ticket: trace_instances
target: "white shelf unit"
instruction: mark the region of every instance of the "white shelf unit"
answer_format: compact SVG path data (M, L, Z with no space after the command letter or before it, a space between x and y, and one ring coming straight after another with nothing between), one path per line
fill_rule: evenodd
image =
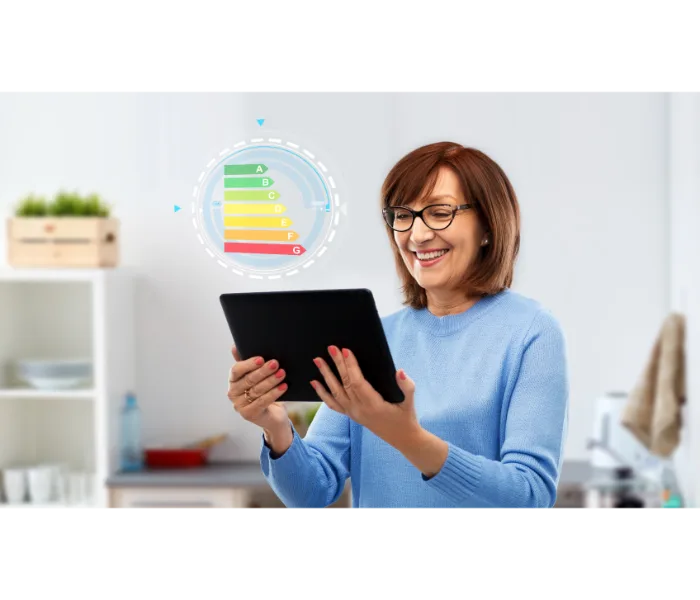
M37 464L61 464L71 471L83 471L95 476L95 506L106 507L109 501L104 483L109 474L118 470L118 435L119 411L126 391L134 391L134 338L133 277L122 269L0 269L0 470L14 466L29 466ZM93 379L84 389L47 391L31 389L14 377L15 360L25 358L81 358L90 357L93 365Z

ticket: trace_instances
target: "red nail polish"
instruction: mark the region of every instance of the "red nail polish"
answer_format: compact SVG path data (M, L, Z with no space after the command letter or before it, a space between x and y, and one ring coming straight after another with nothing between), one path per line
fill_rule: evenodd
M285 373L284 369L280 369L275 375L275 377L279 379L283 377L285 374Z
M280 391L285 391L287 388L287 384L285 383L283 383L279 385L278 388Z
M277 368L278 364L276 360L271 360L273 361L270 361L269 365L268 365L270 369L274 369L273 370Z
M337 348L336 350L335 346L330 346L329 349L331 356L335 357L337 353Z
M342 351L343 357L348 358L349 356L349 350L344 348Z
M311 385L314 389L315 391L316 387L316 383L315 381L311 381L310 383Z
M321 368L321 360L318 358L314 358L313 361L315 365L319 368Z
M399 375L402 380L406 380L407 378L407 377L404 371L402 369L399 374Z
M255 364L259 366L260 366L264 363L264 359L261 357L259 357L255 359Z

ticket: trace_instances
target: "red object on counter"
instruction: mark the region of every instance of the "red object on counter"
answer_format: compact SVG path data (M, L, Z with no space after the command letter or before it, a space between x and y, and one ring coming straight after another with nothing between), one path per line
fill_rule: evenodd
M208 456L208 450L205 448L148 448L144 450L146 466L150 468L184 468L199 467L206 464Z

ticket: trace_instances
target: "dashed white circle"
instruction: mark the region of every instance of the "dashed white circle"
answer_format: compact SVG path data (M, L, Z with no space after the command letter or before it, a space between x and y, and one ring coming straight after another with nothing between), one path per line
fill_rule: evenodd
M200 228L197 222L196 214L199 195L201 191L201 184L211 173L217 162L217 157L212 158L200 174L193 190L193 200L191 204L192 222L197 238L207 254L223 268L231 271L237 275L254 279L261 280L266 278L270 280L280 279L284 276L292 276L311 266L326 253L328 246L335 237L341 214L340 198L335 181L326 166L310 151L291 141L284 141L278 138L252 138L248 144L245 139L235 144L230 148L224 148L218 155L219 159L236 150L254 146L260 143L269 143L287 149L291 148L294 153L317 166L320 170L318 173L333 196L332 201L335 207L335 216L323 242L307 258L301 265L293 267L289 270L285 268L279 269L280 273L268 275L261 275L254 272L240 270L232 267L216 256L206 244L200 232ZM346 209L344 204L342 209Z

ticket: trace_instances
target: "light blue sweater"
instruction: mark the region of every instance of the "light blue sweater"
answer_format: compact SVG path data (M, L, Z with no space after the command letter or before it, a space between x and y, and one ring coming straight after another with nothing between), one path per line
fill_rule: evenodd
M555 318L536 302L510 290L483 298L461 314L437 317L425 309L405 308L382 319L396 368L403 368L416 384L415 407L421 426L449 443L448 458L438 473L428 480L395 449L349 418L322 405L303 440L295 431L292 446L281 456L273 459L263 438L261 461L262 471L279 498L289 507L324 507L336 501L350 477L353 507L550 507L554 504L568 420L568 379L564 336Z

